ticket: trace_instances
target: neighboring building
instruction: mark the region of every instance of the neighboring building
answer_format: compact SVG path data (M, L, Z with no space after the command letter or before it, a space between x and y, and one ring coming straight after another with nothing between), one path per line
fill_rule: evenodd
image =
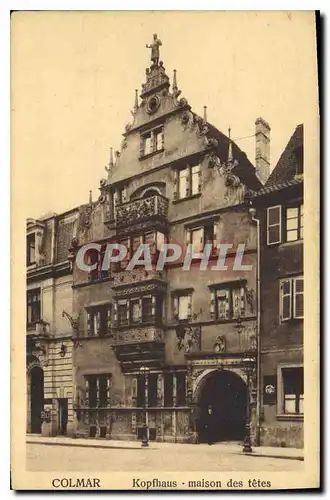
M110 157L107 179L101 180L99 200L80 208L78 227L70 249L73 266L73 296L74 376L73 383L76 435L117 439L134 439L142 436L143 425L147 419L150 439L160 441L193 442L206 439L202 431L207 406L212 405L218 423L215 433L215 440L235 440L244 438L247 402L251 400L251 427L253 442L258 440L256 405L256 366L254 362L249 395L245 359L250 352L254 357L257 346L257 227L250 214L244 194L260 189L269 172L269 126L260 118L256 123L258 176L255 168L233 141L208 123L205 108L203 117L196 115L178 89L176 71L170 91L170 82L154 45L151 66L147 71L139 102L136 90L132 124L126 125L121 151ZM193 244L196 252L201 251L207 241L212 244L212 265L216 264L218 256L217 242L234 244L228 253L228 271L200 270L198 258L189 271L184 271L180 259L166 266L163 272L138 267L131 271L125 270L127 261L102 271L98 254L90 251L88 257L90 263L98 263L97 269L88 274L78 267L74 257L85 243L95 242L103 244L111 241L123 243L132 255L140 243L148 243L156 261L164 241L179 243L185 251L188 243ZM244 265L251 266L251 270L234 271L233 264L238 244L245 244Z
M267 445L303 447L304 388L303 349L304 284L303 271L303 143L303 125L298 125L263 189L250 197L257 210L257 216L260 220L261 254L261 379L262 396L261 444Z
M26 340L27 362L27 433L42 433L42 410L49 410L50 420L47 431L53 435L60 434L71 434L73 426L72 395L72 333L70 325L63 315L63 311L72 315L72 275L68 258L68 249L74 236L77 223L77 210L72 210L60 215L49 215L37 220L28 218L27 225L27 333Z

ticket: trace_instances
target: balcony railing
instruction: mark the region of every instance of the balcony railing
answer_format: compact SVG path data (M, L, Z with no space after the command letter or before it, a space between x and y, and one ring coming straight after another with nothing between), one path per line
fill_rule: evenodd
M116 226L127 226L147 220L153 217L159 217L167 220L169 200L161 195L155 195L150 197L140 199L122 204L116 207L115 214Z

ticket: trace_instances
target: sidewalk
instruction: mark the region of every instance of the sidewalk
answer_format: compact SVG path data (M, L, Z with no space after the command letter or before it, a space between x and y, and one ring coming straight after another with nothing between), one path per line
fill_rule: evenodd
M95 439L90 438L86 439L79 438L75 439L61 436L55 437L43 437L39 435L33 435L31 434L26 436L26 443L35 444L65 446L71 446L101 448L105 449L107 448L137 450L143 449L147 451L152 450L170 448L174 450L180 448L181 453L184 449L190 453L200 452L203 449L209 449L208 444L197 444L199 445L177 443L155 442L149 442L149 448L141 448L141 441L135 441ZM291 448L269 447L253 447L253 452L249 455L255 457L266 457L298 460L302 461L304 452L303 449ZM212 449L219 449L219 453L239 454L243 454L241 445L237 443L217 443L212 445Z

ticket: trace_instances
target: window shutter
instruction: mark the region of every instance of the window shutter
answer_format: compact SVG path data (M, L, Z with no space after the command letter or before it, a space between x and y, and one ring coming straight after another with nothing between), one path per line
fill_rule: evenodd
M174 196L173 196L175 201L176 200L179 198L179 171L178 170L174 171L174 181L173 186Z
M114 304L114 325L117 326L118 322L118 305L116 301Z
M132 379L131 394L132 402L132 406L135 407L137 406L137 378L135 375Z
M99 310L98 313L97 311L95 315L96 317L96 332L94 332L98 335L100 334L101 322L101 314Z
M190 192L191 176L191 167L187 166L189 167L186 170L186 197L190 196Z
M87 316L87 335L90 336L91 334L91 323L92 317L91 319L91 315L88 311Z
M106 397L107 401L106 402L106 406L110 406L110 397L111 383L111 379L109 375L106 380Z
M127 325L129 323L130 313L130 302L128 298L126 301L126 321Z
M164 132L164 128L162 128L161 135L161 149L164 149L164 138L165 140Z
M281 321L285 321L291 318L291 311L292 307L291 303L292 291L292 281L290 280L283 280L280 285L281 301Z
M241 316L245 316L245 289L246 288L242 287L240 289L240 312Z
M190 294L188 297L188 302L187 306L188 310L188 319L191 319L192 315L192 297Z
M107 333L110 333L111 331L111 325L112 327L111 320L111 308L110 306L107 310Z
M293 282L294 288L293 292L294 294L294 317L297 318L303 318L304 314L304 283L303 278L295 278Z
M145 141L143 136L141 136L140 139L140 157L144 156L144 147Z
M198 168L199 166L198 171L198 192L201 192L202 183L201 172L201 168L199 164Z
M210 315L212 319L215 317L215 303L214 292L211 292L210 297Z
M213 229L213 247L215 247L217 243L218 239L218 222L214 222Z
M179 297L177 296L176 295L173 299L173 315L175 319L178 319L179 309Z
M267 207L267 245L271 245L273 244L280 243L282 239L281 216L281 206Z
M152 306L151 311L152 317L155 317L156 313L156 297L154 294L151 299L151 302Z
M140 297L139 300L139 322L143 321L142 320L142 297Z
M86 378L85 383L85 406L88 407L89 405L89 382L88 378Z

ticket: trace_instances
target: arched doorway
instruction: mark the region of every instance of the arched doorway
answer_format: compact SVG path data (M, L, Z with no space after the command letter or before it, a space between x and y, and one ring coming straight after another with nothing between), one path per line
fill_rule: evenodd
M41 412L43 411L44 389L44 374L42 368L38 366L36 366L31 369L30 374L30 396L31 424L31 433L41 433L41 423L42 425Z
M226 441L240 441L244 439L245 435L246 408L247 400L247 389L244 380L237 374L231 371L224 370L222 371L213 371L204 377L200 383L201 385L198 391L197 398L198 414L196 422L199 442L207 442L208 438L205 426L207 419L208 408L212 407L212 426L213 442Z

